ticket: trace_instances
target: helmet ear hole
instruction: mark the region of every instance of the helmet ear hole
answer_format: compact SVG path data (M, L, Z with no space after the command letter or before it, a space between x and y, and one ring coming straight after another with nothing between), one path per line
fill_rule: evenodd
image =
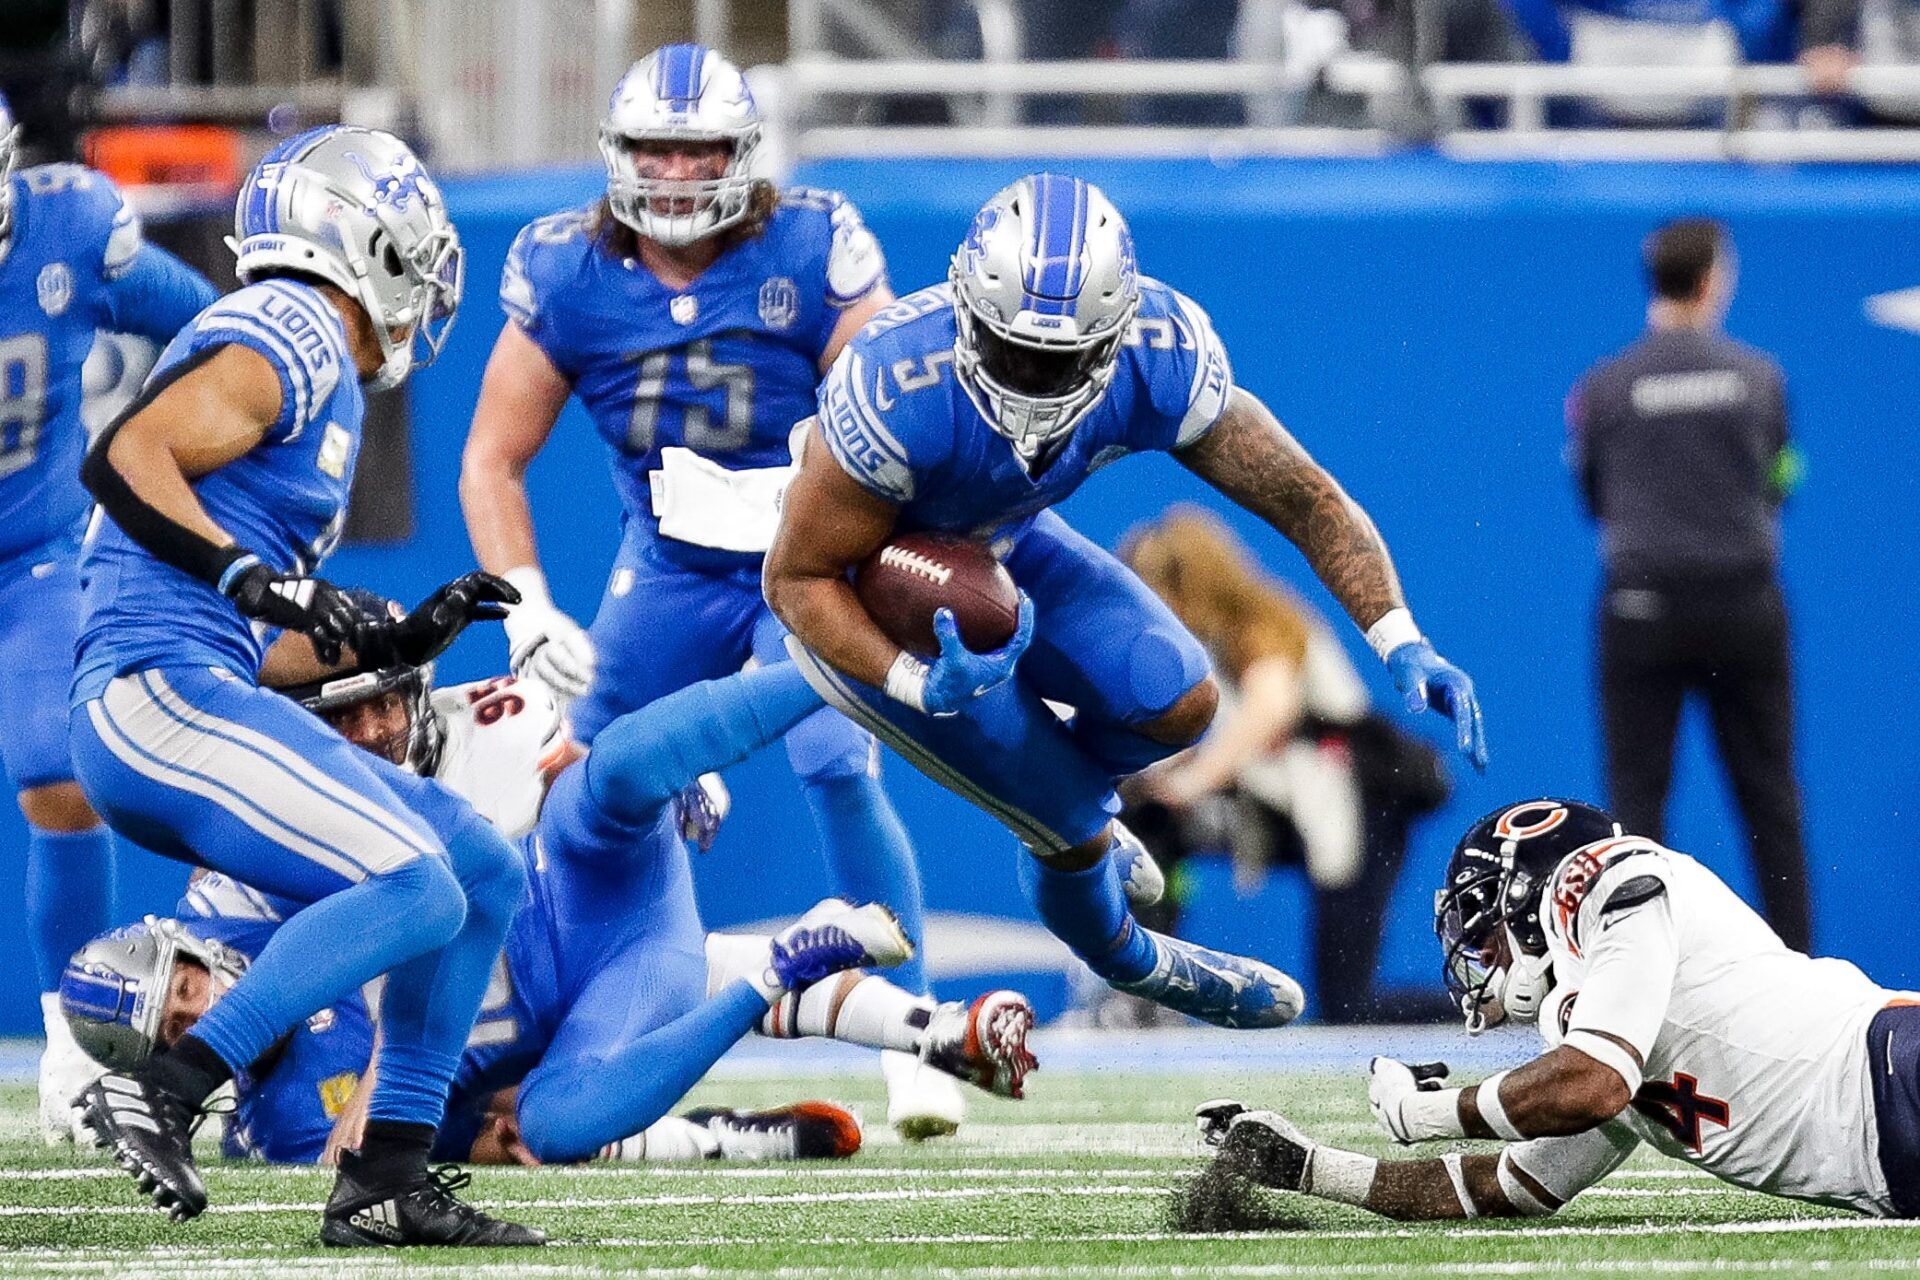
M404 272L404 267L399 254L390 239L383 237L377 252L383 270L393 277L400 277Z

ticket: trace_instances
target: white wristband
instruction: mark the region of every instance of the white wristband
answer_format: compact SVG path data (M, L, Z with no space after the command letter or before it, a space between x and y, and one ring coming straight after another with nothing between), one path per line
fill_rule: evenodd
M1424 638L1407 607L1401 607L1390 610L1366 629L1365 636L1369 645L1383 662L1391 652L1404 644L1421 642Z
M1375 1181L1378 1163L1377 1158L1335 1148L1315 1145L1312 1151L1301 1187L1302 1191L1317 1197L1363 1207Z
M1513 1124L1508 1117L1499 1096L1499 1087L1509 1073L1502 1071L1484 1080L1477 1086L1476 1099L1480 1115L1497 1136L1508 1141L1522 1141L1526 1138Z
M529 564L508 570L500 576L520 593L521 605L544 606L551 607L552 602L545 575L538 566Z
M1462 1089L1450 1088L1434 1091L1419 1091L1407 1096L1401 1103L1402 1126L1410 1142L1466 1137L1458 1115L1458 1102Z
M917 711L926 713L924 697L929 668L926 663L909 653L902 651L887 672L883 690L888 696Z
M1469 1219L1480 1217L1479 1208L1470 1193L1464 1175L1464 1156L1458 1153L1451 1153L1442 1157L1442 1163L1448 1175L1464 1216Z

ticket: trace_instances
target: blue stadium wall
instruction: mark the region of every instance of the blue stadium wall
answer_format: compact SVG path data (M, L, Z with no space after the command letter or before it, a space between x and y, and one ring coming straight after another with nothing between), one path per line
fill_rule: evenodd
M1889 983L1920 986L1912 917L1920 804L1920 550L1914 393L1920 334L1874 324L1866 299L1920 285L1920 177L1914 171L1609 165L1459 165L1413 156L1384 162L1096 162L1069 166L1102 184L1132 221L1143 265L1206 305L1231 350L1240 382L1262 396L1371 511L1393 546L1417 616L1443 649L1478 680L1494 757L1485 777L1462 774L1452 806L1422 828L1396 896L1381 977L1396 986L1432 982L1437 966L1427 908L1453 835L1482 810L1524 793L1599 794L1591 619L1596 545L1563 466L1562 400L1588 363L1632 340L1643 319L1637 243L1660 217L1702 211L1730 221L1741 253L1741 287L1729 328L1782 360L1811 474L1785 519L1818 944ZM469 251L467 302L448 351L412 384L419 535L403 546L350 548L332 561L331 575L412 599L471 562L454 492L460 447L500 313L491 296L511 236L530 217L593 196L596 173L567 171L456 182L448 192ZM826 889L806 812L777 750L735 771L736 816L697 872L708 920L716 927L804 907ZM938 280L972 209L1020 168L1010 162L847 162L809 166L800 180L847 191L885 241L900 292ZM591 616L613 551L617 515L601 443L572 408L530 477L544 558L561 605ZM892 759L891 788L921 852L932 907L1023 917L1009 835ZM1310 915L1298 872L1282 873L1245 901L1214 875L1192 931L1303 970ZM1672 837L1753 897L1740 831L1700 720L1690 719L1679 764ZM1140 459L1102 472L1066 508L1070 520L1105 544L1176 498L1222 504L1167 459ZM183 871L140 854L122 868L122 913L167 909ZM467 638L442 664L448 678L472 678L504 667L504 642L495 634ZM0 975L0 1033L36 1029L29 966ZM1334 608L1279 537L1232 513L1269 565ZM20 883L22 833L9 805L0 830L5 883ZM1346 639L1384 696L1379 670L1350 630ZM7 922L7 951L21 953L20 925Z

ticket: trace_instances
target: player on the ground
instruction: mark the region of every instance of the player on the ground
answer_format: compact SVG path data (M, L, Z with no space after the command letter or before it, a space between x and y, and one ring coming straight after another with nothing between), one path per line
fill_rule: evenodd
M1753 910L1700 862L1625 831L1602 811L1573 801L1540 799L1502 807L1472 827L1454 851L1435 909L1449 989L1460 999L1470 1032L1508 1020L1537 1022L1548 1049L1540 1058L1465 1088L1443 1088L1445 1069L1374 1058L1369 1094L1375 1118L1400 1143L1477 1137L1511 1142L1500 1154L1390 1162L1317 1144L1281 1116L1223 1100L1198 1109L1203 1132L1223 1147L1224 1167L1261 1183L1355 1205L1401 1220L1549 1215L1618 1167L1640 1141L1743 1188L1886 1216L1920 1216L1920 996L1881 988L1850 963L1792 952Z
M520 841L532 889L520 908L463 1060L434 1153L441 1158L642 1159L846 1155L859 1146L858 1125L842 1110L813 1103L764 1113L668 1117L667 1111L743 1034L826 1035L912 1054L935 1068L1002 1095L1017 1097L1033 1061L1024 1046L1032 1008L1012 991L940 1006L850 966L898 963L910 949L884 906L855 909L830 898L776 939L704 934L695 906L684 836L710 842L722 814L698 779L767 745L822 704L790 663L691 686L610 724L582 762L544 685L505 678L431 692L431 667L333 675L289 692L362 748L438 780ZM332 1118L369 1059L365 1005L352 998L296 1034L278 1063L242 1092L236 1128L242 1151L285 1162L319 1159ZM76 1032L89 1045L144 1044L178 1034L219 992L198 976L179 994L157 948L124 963L111 943L78 956L67 985ZM223 876L204 876L189 889L179 925L249 954L277 929L286 905ZM150 1005L143 1023L98 1012L121 1008L128 980L167 997Z
M190 1149L191 1127L210 1096L302 1019L385 973L380 1068L363 1145L343 1161L320 1228L326 1244L540 1244L543 1235L465 1206L426 1162L455 1068L526 877L513 847L462 799L357 749L289 700L256 686L266 638L274 628L307 634L328 659L348 649L365 662L426 661L475 618L498 617L513 588L479 573L447 585L405 618L368 622L340 590L313 574L337 540L360 442L364 390L399 384L417 358L437 355L460 300L462 251L438 188L403 142L379 131L329 125L278 144L246 180L236 207L237 270L246 287L206 309L170 343L143 393L89 449L81 476L100 507L81 561L85 605L72 692L70 743L77 776L91 803L119 833L156 852L232 874L303 905L208 1016L164 1054L106 1075L82 1094L83 1121L163 1209L178 1219L198 1215L208 1201Z
M163 345L217 295L205 279L163 250L143 242L139 219L107 177L79 166L57 163L16 171L20 133L0 97L0 722L8 726L0 757L28 826L25 915L48 1041L39 1074L41 1128L49 1142L71 1140L71 1101L99 1072L70 1039L54 993L61 967L76 946L110 924L115 877L110 835L74 781L67 748L66 705L81 608L77 568L79 533L89 501L77 477L86 439L81 417L82 368L100 331L133 333Z
M760 569L789 467L792 424L810 414L818 379L853 335L891 298L882 250L853 205L835 192L777 188L752 172L763 124L744 78L719 53L692 43L665 46L634 66L615 88L600 137L609 186L597 203L534 221L512 246L500 294L508 319L491 354L465 453L460 496L480 566L513 581L525 598L507 619L513 670L581 699L571 710L577 732L590 743L613 718L696 681L730 674L748 660L785 661L781 629L760 598ZM819 833L833 887L845 898L889 904L916 943L922 938L921 883L908 838L879 781L879 756L870 734L826 709L787 737L788 754ZM523 478L570 396L578 399L609 446L625 534L600 609L586 632L549 600ZM886 1055L890 1121L912 1137L948 1132L962 1120L963 1099L947 1080L898 1055ZM910 990L928 989L918 956L895 975Z
M1003 820L1030 848L1021 875L1040 918L1111 985L1223 1026L1278 1026L1301 1011L1301 989L1277 969L1153 934L1131 918L1122 883L1135 843L1114 822L1114 782L1190 745L1206 730L1218 697L1203 648L1132 573L1049 511L1096 469L1130 452L1162 449L1294 541L1384 658L1411 704L1452 714L1460 748L1482 764L1485 747L1471 682L1424 641L1407 610L1386 547L1369 519L1252 395L1234 386L1226 355L1203 310L1175 290L1139 274L1124 220L1099 190L1078 179L1045 174L1020 179L987 202L954 257L949 282L893 303L846 348L827 379L766 565L765 596L797 640L796 657L823 694L934 778ZM943 652L929 665L889 640L857 601L847 574L900 530L926 529L986 539L1028 597L1015 638L998 653L967 652L947 611L935 618ZM1075 708L1065 724L1042 699Z

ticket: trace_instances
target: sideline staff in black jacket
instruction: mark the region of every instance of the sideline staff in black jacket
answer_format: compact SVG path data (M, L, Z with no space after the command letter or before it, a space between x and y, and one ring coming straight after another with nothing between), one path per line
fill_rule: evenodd
M1630 831L1661 838L1679 713L1688 693L1703 695L1748 833L1768 919L1790 948L1808 949L1809 924L1800 799L1794 766L1791 687L1786 613L1778 581L1778 509L1799 469L1789 441L1784 377L1772 358L1727 336L1720 328L1737 274L1733 248L1723 228L1707 219L1667 223L1647 239L1645 256L1651 294L1647 331L1635 344L1589 371L1569 398L1570 458L1589 509L1599 523L1606 582L1599 609L1600 686L1611 808Z

